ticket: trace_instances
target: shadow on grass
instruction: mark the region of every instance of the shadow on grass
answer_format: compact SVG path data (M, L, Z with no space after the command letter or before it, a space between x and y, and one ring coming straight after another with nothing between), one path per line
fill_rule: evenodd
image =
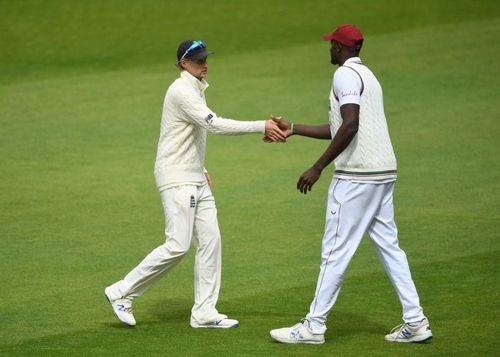
M294 305L294 301L286 298L282 299L278 297L285 297L294 296L297 301L310 299L311 292L303 286L295 286L287 289L273 290L272 294L266 293L256 294L234 299L219 299L218 310L222 313L239 320L240 324L239 328L244 330L251 329L257 334L263 332L266 336L271 329L293 325L303 318L308 308L308 304L298 307L296 311L290 308L290 304ZM328 329L326 334L327 338L351 337L361 334L375 334L383 337L387 332L387 326L377 321L372 321L367 315L335 310L329 316ZM189 322L193 300L187 299L177 299L161 298L147 308L144 312L147 316L140 324L155 325L164 325L170 323L189 326Z
M250 295L229 301L221 300L219 305L225 309L220 311L229 314L240 320L240 328L224 331L205 329L193 330L189 325L190 311L193 301L188 298L159 298L149 303L146 295L134 311L138 324L134 327L128 327L118 321L111 311L92 326L85 329L73 330L25 340L19 343L4 344L0 349L5 355L26 354L85 354L138 353L148 351L148 353L180 353L187 350L198 354L208 347L213 352L226 347L234 350L240 348L244 350L251 348L265 349L273 346L274 342L269 336L269 331L274 328L295 324L300 318L300 310L295 314L269 313L268 309L277 309L276 296L297 295L297 291L305 291L304 287L293 287L288 289L276 290L271 294L266 293ZM327 332L326 339L356 339L359 334L381 334L384 330L384 326L370 320L365 316L349 313L335 312L335 323ZM197 343L197 348L193 347L191 343ZM212 342L219 347L211 346Z
M160 354L171 353L175 355L192 354L236 352L245 355L263 354L280 355L293 350L274 343L268 334L271 329L290 326L298 322L307 312L313 292L309 283L283 289L271 289L252 294L242 294L235 298L222 291L218 306L221 312L240 320L240 327L231 331L193 330L189 325L190 310L193 303L192 296L171 298L158 294L147 294L137 302L135 313L138 324L135 328L124 326L117 321L109 305L96 315L95 321L89 319L82 321L80 327L72 322L64 331L64 320L43 336L26 338L17 341L5 339L0 345L0 355L83 355ZM465 326L480 326L491 310L483 309L480 300L488 299L491 307L495 300L495 276L491 273L496 265L497 251L455 259L435 260L427 264L415 265L415 270L426 272L419 277L423 290L432 291L431 295L424 294L436 328L435 334L440 336L439 340L424 344L426 348L389 345L383 339L390 328L387 324L399 315L396 297L388 298L390 285L375 283L387 279L382 272L347 277L345 287L334 310L329 315L326 344L308 351L357 353L373 351L399 353L413 351L432 351L452 355L456 352L476 351L493 352L494 329L474 333L486 343L473 346L465 342L472 329L454 330L452 335L449 326L456 326L457 321L465 322ZM461 297L464 302L450 305L449 298L451 293ZM469 293L473 290L481 291L481 295ZM305 351L297 346L296 353Z
M145 308L144 313L146 316L142 323L150 325L160 325L171 322L172 323L177 323L189 326L191 311L193 300L186 298L174 298L176 299L165 297L167 298L160 298Z

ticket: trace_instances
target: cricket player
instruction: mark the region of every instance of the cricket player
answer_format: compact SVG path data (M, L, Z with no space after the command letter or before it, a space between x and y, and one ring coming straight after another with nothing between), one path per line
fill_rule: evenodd
M217 211L214 198L211 191L211 180L204 166L206 139L207 131L217 134L239 134L262 133L276 141L284 141L286 137L273 120L261 121L238 121L220 117L207 106L204 93L208 86L205 79L208 69L207 57L211 54L203 41L188 40L181 43L177 51L177 65L180 70L180 77L173 82L167 90L164 102L155 168L155 177L163 205L166 224L165 233L166 241L145 257L143 261L121 280L105 288L105 295L119 320L129 326L136 326L132 308L133 300L140 296L178 263L187 253L192 242L196 246L194 305L191 311L190 325L194 328L230 328L238 326L238 321L218 312L216 308L220 287L221 269L221 239L217 217Z
M372 72L361 60L359 55L363 42L363 37L357 26L347 24L339 26L333 33L322 36L331 43L331 63L340 67L335 72L329 98L330 105L329 124L316 126L291 124L279 118L275 119L288 135L300 135L314 138L331 140L329 146L313 166L301 175L296 188L305 195L319 178L324 168L335 160L335 173L329 188L325 230L322 245L322 260L315 295L306 317L294 326L270 331L272 338L283 343L298 343L319 344L324 343L327 317L337 299L347 267L366 231L396 291L402 306L404 323L398 326L385 336L385 340L393 342L417 342L429 339L433 336L428 321L423 312L404 251L399 247L396 224L394 220L393 191L397 176L396 161L385 118L381 85Z

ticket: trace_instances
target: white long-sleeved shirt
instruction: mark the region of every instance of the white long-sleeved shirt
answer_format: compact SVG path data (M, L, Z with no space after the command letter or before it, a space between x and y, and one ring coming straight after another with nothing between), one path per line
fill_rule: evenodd
M160 190L176 184L188 183L199 185L205 184L204 165L207 130L216 134L233 135L251 133L265 133L265 121L240 121L219 117L206 104L204 92L209 85L205 80L199 80L186 71L182 71L179 78L174 81L167 90L164 102L160 133L154 172L157 186Z

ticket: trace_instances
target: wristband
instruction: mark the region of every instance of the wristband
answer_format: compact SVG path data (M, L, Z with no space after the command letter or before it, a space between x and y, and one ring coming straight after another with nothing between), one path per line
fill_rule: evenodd
M291 123L291 135L295 134L294 133L294 123Z

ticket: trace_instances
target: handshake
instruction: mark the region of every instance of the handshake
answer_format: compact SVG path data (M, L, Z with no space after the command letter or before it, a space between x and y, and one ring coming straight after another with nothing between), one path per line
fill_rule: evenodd
M265 135L263 141L267 143L278 142L286 142L286 139L293 134L293 124L286 121L280 116L277 117L272 114L269 119L265 123Z

